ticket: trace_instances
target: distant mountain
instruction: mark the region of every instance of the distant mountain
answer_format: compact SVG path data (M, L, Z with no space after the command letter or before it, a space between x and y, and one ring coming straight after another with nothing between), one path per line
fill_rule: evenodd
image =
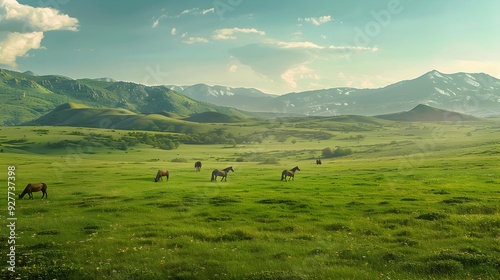
M374 89L336 88L296 93L291 93L280 96L261 106L261 110L270 111L286 112L309 115L344 115L348 114L361 115L376 115L409 110L419 104L424 104L443 109L480 116L487 116L500 115L500 80L484 73L474 74L462 73L444 74L434 70L412 80L402 81L383 88Z
M148 86L127 82L118 82L108 78L98 79L72 79L67 77L54 75L38 76L28 72L22 73L8 70L0 69L0 125L17 125L37 118L49 112L57 106L61 104L73 102L93 107L122 108L138 114L143 113L167 112L175 114L188 115L210 111L243 117L251 116L246 113L233 108L224 107L204 102L197 101L162 86Z
M402 81L382 88L372 89L361 89L344 87L285 94L280 96L267 94L255 89L237 88L199 84L191 86L166 86L196 100L256 112L279 112L283 114L318 116L351 115L362 115L369 116L410 110L419 104L424 104L443 109L480 116L493 116L500 115L500 80L483 73L470 74L466 73L444 74L436 70L434 70L414 79Z
M211 86L204 84L197 84L190 86L183 86L167 85L166 87L171 89L195 100L223 106L231 107L247 111L260 111L261 105L269 102L277 96L275 95L267 94L252 88L236 88L214 85L216 86Z
M40 76L28 71L23 73L0 69L0 125L17 125L36 119L49 112L59 105L72 102L92 107L121 108L136 114L148 114L153 113L164 116L190 116L206 112L214 112L233 117L275 116L326 116L349 115L374 116L408 111L420 104L431 106L440 109L477 116L500 116L500 80L483 73L472 74L468 73L445 74L434 70L414 79L402 81L379 89L335 88L293 93L278 96L267 94L253 88L236 88L199 84L191 86L149 86L128 82L115 81L109 78L95 79L76 79L55 75Z
M402 112L390 114L376 116L374 117L387 120L398 121L427 122L442 121L449 121L453 122L462 121L476 121L480 120L480 118L447 110L440 109L434 108L430 106L420 104L416 106L416 107L409 111Z

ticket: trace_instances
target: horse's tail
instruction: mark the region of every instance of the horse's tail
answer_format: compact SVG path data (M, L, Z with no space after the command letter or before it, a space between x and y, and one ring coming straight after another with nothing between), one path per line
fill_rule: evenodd
M211 177L211 181L217 180L216 179L217 169L216 171L215 169L212 173Z
M286 171L285 169L282 173L281 178L281 180L286 180Z

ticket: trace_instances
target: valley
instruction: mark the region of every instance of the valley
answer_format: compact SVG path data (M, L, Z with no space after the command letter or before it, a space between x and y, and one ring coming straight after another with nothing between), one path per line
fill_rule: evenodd
M259 141L211 144L187 144L181 141L172 149L163 149L158 143L190 134L104 128L53 126L5 126L0 129L0 150L6 175L9 166L15 167L16 193L20 193L27 183L38 181L47 183L48 199L41 199L41 192L34 193L34 199L16 199L16 250L17 256L16 275L26 278L44 278L87 279L91 278L128 279L172 278L177 279L439 279L497 279L500 274L498 258L500 210L498 185L500 181L498 163L500 127L497 118L471 121L425 122L394 121L356 116L337 117L302 117L271 119L248 119L233 123L204 124L212 129L224 131L223 136L253 134ZM227 167L234 167L226 182L210 182L210 172ZM280 181L281 170L300 166L293 181ZM352 150L351 154L335 157L325 157L325 148ZM171 175L168 181L153 182L156 170L167 168ZM204 163L201 172L196 172L193 165L198 159ZM131 136L151 139L156 141L132 141ZM315 165L316 158L322 158L322 165ZM128 139L125 146L114 145ZM6 244L7 236L2 233L1 239ZM64 141L64 146L52 145ZM2 269L3 276L11 273Z

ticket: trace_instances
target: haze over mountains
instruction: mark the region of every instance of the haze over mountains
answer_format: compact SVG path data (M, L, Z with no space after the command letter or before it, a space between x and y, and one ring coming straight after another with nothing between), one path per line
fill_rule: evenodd
M500 80L484 73L474 74L464 73L444 74L434 70L414 79L403 81L378 89L336 88L286 94L279 96L268 94L253 88L236 88L199 84L191 86L147 86L135 83L116 81L110 78L94 79L75 79L54 75L40 76L28 71L23 73L0 69L0 123L4 125L15 125L34 120L48 113L59 105L71 102L96 108L100 107L125 109L135 114L177 114L185 117L206 112L215 112L238 117L262 115L249 112L269 112L279 116L297 115L320 116L351 115L373 116L408 111L420 104L425 104L437 108L479 116L500 116Z
M375 115L399 112L409 110L421 103L435 107L480 116L491 116L500 115L500 80L483 73L472 74L466 73L444 74L434 70L414 79L403 81L382 88L374 89L335 88L287 94L279 96L267 95L255 89L232 88L219 86L210 87L202 84L185 87L169 86L174 90L197 100L233 107L243 110L320 116L343 115Z

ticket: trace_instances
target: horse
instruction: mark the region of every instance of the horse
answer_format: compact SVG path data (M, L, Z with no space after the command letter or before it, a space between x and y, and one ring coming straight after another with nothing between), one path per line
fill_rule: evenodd
M322 164L321 159L316 159L316 163L317 165L321 165Z
M201 170L202 165L201 161L196 161L194 167L195 167L197 172L200 172Z
M162 180L163 175L164 176L166 177L166 181L168 181L169 177L169 171L167 170L158 170L155 180L155 182L159 182L157 181Z
M221 170L222 171L216 169L212 172L211 181L216 181L217 177L217 176L221 176L223 178L220 180L222 183L223 179L225 181L227 181L227 175L229 171L235 172L234 171L232 167L233 166L231 166Z
M19 195L19 199L22 199L26 193L27 194L29 195L29 199L33 199L32 191L33 192L43 191L42 192L42 199L43 199L45 195L45 198L48 198L47 189L47 185L44 183L28 183L23 192Z
M285 170L283 171L281 176L281 180L283 180L287 181L286 177L288 176L289 177L288 181L290 181L290 179L294 180L294 175L296 171L300 171L299 167L297 166L289 170Z

